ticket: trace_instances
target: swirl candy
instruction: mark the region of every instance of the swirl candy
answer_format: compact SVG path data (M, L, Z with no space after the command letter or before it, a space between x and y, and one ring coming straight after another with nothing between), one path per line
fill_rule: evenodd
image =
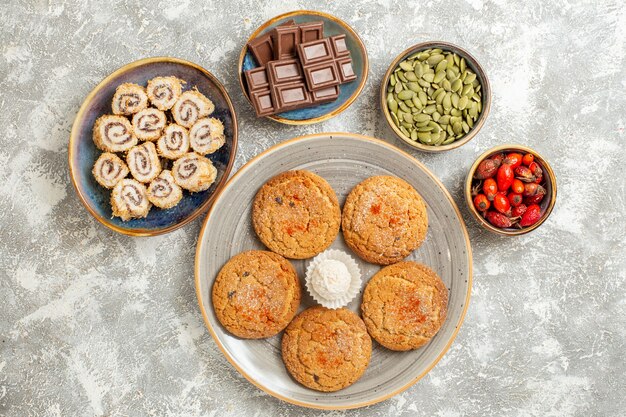
M121 152L126 151L134 146L138 143L137 137L133 133L131 124L126 118L119 116L107 115L103 115L96 120L93 130L93 140L96 146L100 149L107 152Z
M217 171L210 160L193 152L191 152L176 160L173 165L172 172L175 181L179 186L192 192L196 192L203 191L209 188L216 178Z
M170 124L164 129L163 134L157 143L159 154L168 159L178 159L189 151L190 142L189 141L189 136L187 130L181 126L176 124Z
M144 87L131 83L125 83L118 86L112 100L112 110L115 115L131 115L140 111L147 107L148 97L145 91Z
M148 199L145 186L139 182L133 179L121 179L113 189L111 195L111 204L113 216L120 217L123 221L127 221L133 218L141 218L146 217L150 209L150 203Z
M147 108L140 111L133 116L132 123L133 130L138 139L143 140L153 141L157 139L161 136L162 131L166 124L167 119L165 113L157 109L151 108Z
M202 155L213 153L223 146L225 142L224 127L221 121L215 118L205 118L197 121L192 127L189 132L190 144L194 151Z
M161 166L154 143L150 142L146 142L143 144L132 148L128 153L126 159L127 164L132 175L138 181L146 183L151 181L158 176L161 171Z
M97 182L106 188L113 188L119 181L127 176L129 172L127 165L117 155L106 152L101 154L97 161L95 163L92 172Z
M183 194L182 189L176 184L170 170L165 170L149 184L147 191L147 195L150 202L159 208L166 209L176 206L182 198Z
M171 109L181 95L182 89L181 80L172 76L167 77L157 77L150 80L147 85L147 95L153 105L160 110L165 111Z
M189 128L198 120L211 114L215 109L213 102L197 91L185 91L171 109L175 122L184 127Z

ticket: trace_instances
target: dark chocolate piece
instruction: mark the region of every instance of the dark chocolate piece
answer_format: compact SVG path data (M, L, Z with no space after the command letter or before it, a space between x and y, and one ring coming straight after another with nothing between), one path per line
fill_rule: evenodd
M312 22L304 23L299 25L300 31L300 35L301 43L304 43L321 39L323 38L323 24L322 20L317 22Z
M340 89L338 85L329 87L314 91L311 93L312 99L313 104L320 104L333 101L337 99L340 93Z
M310 92L340 84L340 80L338 70L334 59L326 62L322 62L304 67L305 78Z
M258 67L244 72L247 83L249 92L261 90L265 90L269 89L269 81L267 76L266 67Z
M253 56L259 65L260 66L265 66L269 61L274 60L273 41L269 32L252 40L248 42L248 47Z
M312 103L311 96L306 87L305 82L296 82L287 84L274 86L273 91L273 95L276 109L276 113L289 110L310 106Z
M296 56L296 47L300 42L300 31L298 26L280 26L270 31L272 39L274 51L274 59L277 60L292 58Z
M304 67L319 62L327 61L332 59L332 52L330 43L328 38L318 39L320 40L298 44L298 55L303 66Z
M275 85L298 81L302 81L303 77L302 69L298 60L294 58L294 59L271 61L267 66L267 71L271 85Z
M346 40L346 34L334 36L330 38L330 42L332 47L334 57L337 58L345 57L349 57L350 53L347 47Z
M357 77L355 73L352 65L352 61L350 57L346 57L348 58L344 58L336 60L337 65L340 79L340 83L344 83L352 81L356 79Z
M268 89L264 90L261 90L250 93L251 101L256 111L257 117L267 116L275 113L276 109L272 97L271 91Z

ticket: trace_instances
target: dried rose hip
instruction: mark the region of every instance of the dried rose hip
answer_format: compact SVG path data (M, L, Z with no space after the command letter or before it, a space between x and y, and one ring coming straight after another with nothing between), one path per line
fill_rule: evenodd
M493 201L494 198L498 190L497 184L495 180L491 178L484 180L483 187L483 191L489 201Z
M494 198L493 203L494 208L501 213L506 214L510 209L510 203L505 194L498 192Z
M515 168L515 175L516 179L526 182L534 182L536 178L528 167L522 166Z
M510 165L506 164L502 164L498 169L497 176L497 180L498 190L503 192L508 190L512 184L514 177L513 170Z
M483 212L481 211L486 211L491 206L490 202L484 194L478 194L474 199L474 204L477 210Z
M485 179L493 177L496 173L498 169L498 166L494 160L488 159L484 159L478 166L474 175L474 178L479 179Z
M517 193L511 193L508 195L508 199L509 201L511 206L515 207L520 205L521 204L523 200L523 196L521 194Z
M527 209L520 220L519 224L524 227L530 226L536 223L541 217L541 210L539 205L535 204L531 204Z
M512 216L515 217L519 217L523 215L526 211L527 210L527 206L525 204L521 204L512 209Z
M522 160L523 156L519 153L513 152L514 153L509 153L506 157L503 162L505 164L512 165L510 166L514 169L518 167L522 164Z
M530 153L528 153L523 157L522 162L524 165L529 166L534 160L534 155Z
M514 224L508 217L503 214L499 213L495 211L488 211L486 215L487 220L493 225L499 228L506 228L510 227Z
M524 184L521 180L517 179L514 179L511 186L511 191L514 193L520 194L524 192Z

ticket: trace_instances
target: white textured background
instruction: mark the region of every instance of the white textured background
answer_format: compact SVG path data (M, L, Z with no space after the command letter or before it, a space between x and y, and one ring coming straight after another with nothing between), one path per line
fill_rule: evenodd
M626 412L626 366L625 239L626 7L623 1L418 1L281 1L86 1L0 0L0 416L137 416L352 415L356 416L419 415L450 417L465 415L516 416L623 416ZM456 199L467 222L474 251L475 272L473 297L466 321L448 354L421 382L391 400L358 411L317 413L281 403L252 386L227 363L203 326L193 287L194 250L201 219L169 235L152 238L126 238L100 226L80 204L68 179L67 144L72 121L84 97L108 73L132 60L167 54L197 62L217 75L232 95L240 120L240 145L235 170L256 153L287 138L321 131L346 131L378 136L397 144L382 119L376 96L383 73L394 56L414 42L437 39L450 41L471 50L486 69L494 91L492 111L479 136L460 149L436 156L412 152L441 178ZM367 86L357 101L339 117L310 127L290 127L255 118L235 78L237 56L247 36L261 23L277 14L301 8L323 9L349 22L364 39L372 63ZM490 147L507 142L527 144L547 156L558 176L559 197L551 218L540 229L522 238L500 238L480 229L465 208L461 190L467 169L478 155Z

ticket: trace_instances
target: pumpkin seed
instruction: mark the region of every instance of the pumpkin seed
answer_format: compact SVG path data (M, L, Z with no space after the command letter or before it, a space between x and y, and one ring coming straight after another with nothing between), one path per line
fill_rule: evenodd
M426 105L428 100L427 94L425 92L421 91L420 90L417 94L419 99L423 105Z
M444 56L438 53L434 53L436 54L432 55L427 59L427 63L432 66L436 65L442 61L443 59L444 61Z
M423 111L426 114L431 114L438 110L437 109L435 105L428 105L430 106L426 106Z
M439 83L446 75L445 71L441 70L436 73L434 78L433 81L435 83ZM443 60L442 62L444 62Z
M414 129L411 133L411 139L414 141L418 140L417 139L417 133L419 133L415 130Z
M404 112L410 112L410 110L406 104L402 101L401 101L397 104L399 104L399 108Z
M438 123L441 125L448 125L451 117L450 115L444 115L439 118Z
M404 121L408 123L412 123L413 121L413 117L411 113L405 113L403 116Z
M403 87L401 83L397 82L399 83L396 83L394 90L396 94L397 94L402 91Z
M469 100L467 96L462 96L458 101L458 105L457 107L462 110L466 108Z
M413 69L412 65L410 64L406 61L401 61L399 65L404 71L412 71Z
M451 96L452 107L459 108L459 97L457 93L453 93Z
M436 112L432 114L432 117L435 122L438 122L441 117L441 114L438 112Z
M450 93L446 93L445 97L443 98L442 105L444 109L450 110L452 106L451 102Z
M461 58L460 60L459 67L461 71L461 72L465 72L466 68L466 62L464 58Z
M462 88L463 84L463 83L460 79L456 79L451 85L452 92L453 91L458 91Z
M400 98L402 100L407 100L412 98L415 94L416 93L410 90L403 90L398 93L398 98Z
M476 80L476 74L469 72L467 72L467 74L464 80L463 81L464 84L469 84L473 83L474 80Z
M451 91L451 84L449 80L445 79L444 79L441 84L445 91Z
M392 99L388 101L388 106L389 110L393 113L396 113L398 109L398 104L392 97Z
M391 113L391 117L394 122L397 125L395 126L399 126L400 125L399 120L396 114L395 113Z
M410 134L406 129L404 126L400 126L399 128L402 133L408 138L410 138Z
M405 78L409 81L417 81L418 77L416 75L413 71L409 71L404 73Z
M431 137L430 133L426 132L418 132L417 135L419 140L424 143L426 144L430 144L431 142Z
M404 75L404 73L402 72L398 72L396 75L396 76L400 81L404 82L408 82L408 81Z

